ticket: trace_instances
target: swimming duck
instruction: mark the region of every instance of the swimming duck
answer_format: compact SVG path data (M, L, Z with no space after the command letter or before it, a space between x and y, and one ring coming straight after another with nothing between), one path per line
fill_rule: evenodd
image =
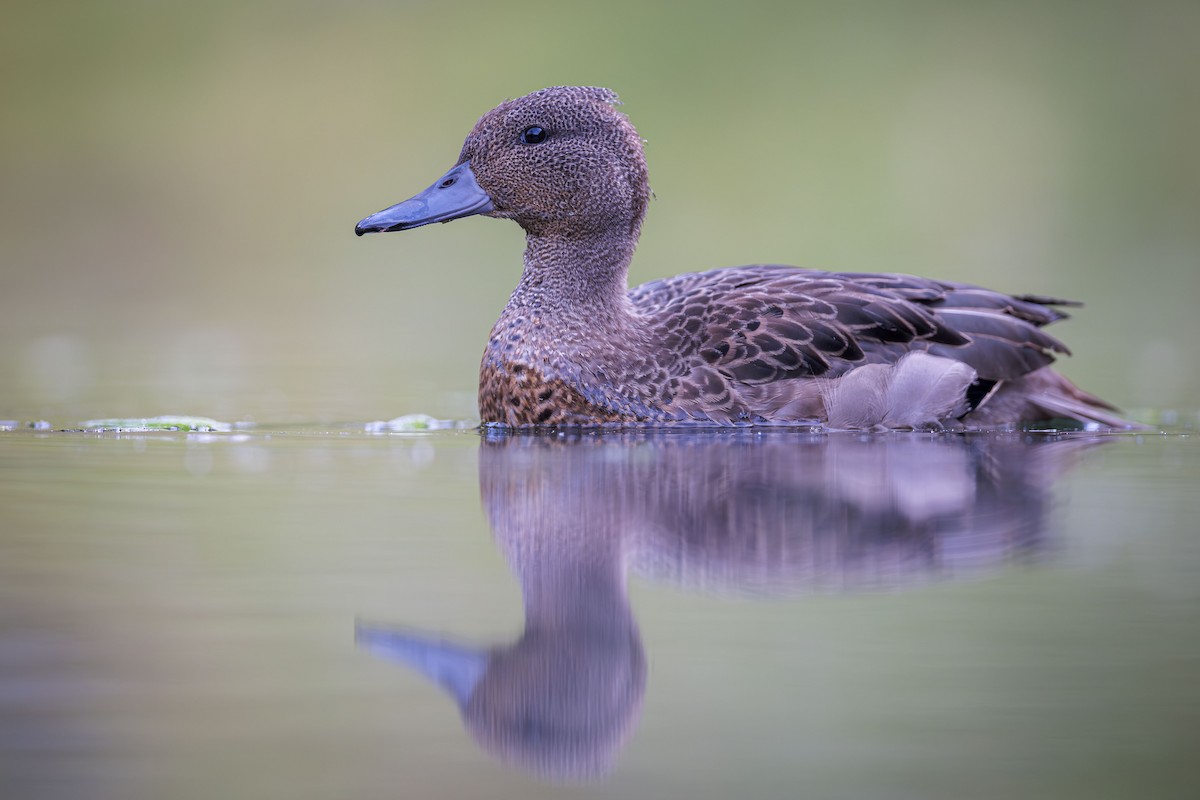
M491 333L481 364L478 401L482 422L514 426L625 424L817 424L836 429L997 428L1054 418L1125 427L1111 405L1079 389L1048 366L1068 348L1041 328L1066 316L1060 309L1072 302L1038 295L1010 295L970 285L904 275L828 272L777 265L752 265L683 274L627 289L627 274L651 194L641 139L608 88L550 87L504 103L483 115L468 134L455 166L422 193L359 221L355 234L397 231L474 215L515 220L527 235L522 276Z

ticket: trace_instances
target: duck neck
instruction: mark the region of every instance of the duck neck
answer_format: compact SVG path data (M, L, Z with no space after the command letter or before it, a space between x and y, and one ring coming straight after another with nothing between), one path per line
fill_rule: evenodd
M591 235L528 234L522 276L504 313L534 314L548 321L555 319L586 319L590 325L627 319L631 313L627 290L627 273L637 239L607 231Z

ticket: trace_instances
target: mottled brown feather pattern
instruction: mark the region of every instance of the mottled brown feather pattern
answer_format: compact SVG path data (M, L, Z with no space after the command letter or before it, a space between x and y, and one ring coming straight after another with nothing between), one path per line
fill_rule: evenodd
M845 407L880 408L879 419L855 418L851 425L867 427L898 419L926 420L922 408L897 408L910 401L995 426L1064 414L1085 421L1122 422L1101 411L1108 406L1046 368L1066 346L1040 328L1066 316L1056 308L1069 302L1035 295L1012 296L974 286L896 274L834 273L774 265L755 265L685 274L627 289L627 273L650 196L642 141L628 119L614 108L616 94L597 87L552 87L506 102L484 115L470 132L459 156L491 203L486 215L518 221L527 234L523 274L492 332L481 364L479 402L483 422L518 426L612 423L666 423L825 422L836 381L879 395ZM921 375L950 375L942 396L922 399ZM546 136L531 144L522 137L533 125Z
M484 421L518 427L577 425L617 422L634 422L642 420L590 402L571 384L560 378L548 379L535 369L520 364L484 363L480 373L479 402L480 413Z

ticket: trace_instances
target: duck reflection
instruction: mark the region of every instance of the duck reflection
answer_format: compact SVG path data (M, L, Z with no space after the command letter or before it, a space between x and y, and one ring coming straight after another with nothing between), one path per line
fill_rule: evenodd
M1086 449L1103 440L1073 436L941 436L890 434L875 437L724 431L707 433L577 434L569 437L484 433L479 474L482 499L493 532L522 588L526 628L516 643L490 648L472 648L420 633L360 625L359 644L428 675L457 700L467 727L483 748L499 759L546 777L580 779L606 774L638 720L646 684L646 657L626 592L629 573L705 591L771 596L817 591L881 588L968 576L1047 552L1052 487Z

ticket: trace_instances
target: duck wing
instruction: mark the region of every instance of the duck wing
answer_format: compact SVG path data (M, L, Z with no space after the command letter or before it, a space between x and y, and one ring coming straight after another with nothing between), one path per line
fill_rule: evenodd
M967 364L987 381L1009 380L1052 363L1055 353L1068 353L1066 346L1040 328L1066 316L1055 307L1073 303L1040 296L1012 296L969 285L894 274L835 273L775 265L755 265L682 275L638 286L629 293L636 310L654 323L662 352L675 354L672 372L680 376L706 365L739 384L765 384L798 377L836 377L859 365L873 363L893 364L909 352L923 351Z
M1081 305L1074 301L1038 295L1009 295L973 285L924 279L906 275L837 273L843 278L927 307L946 325L969 340L965 345L948 346L943 343L932 343L925 349L931 354L958 360L976 369L980 377L992 381L1011 380L1046 366L1055 361L1055 354L1070 354L1069 349L1058 339L1039 329L1069 316L1060 307Z

